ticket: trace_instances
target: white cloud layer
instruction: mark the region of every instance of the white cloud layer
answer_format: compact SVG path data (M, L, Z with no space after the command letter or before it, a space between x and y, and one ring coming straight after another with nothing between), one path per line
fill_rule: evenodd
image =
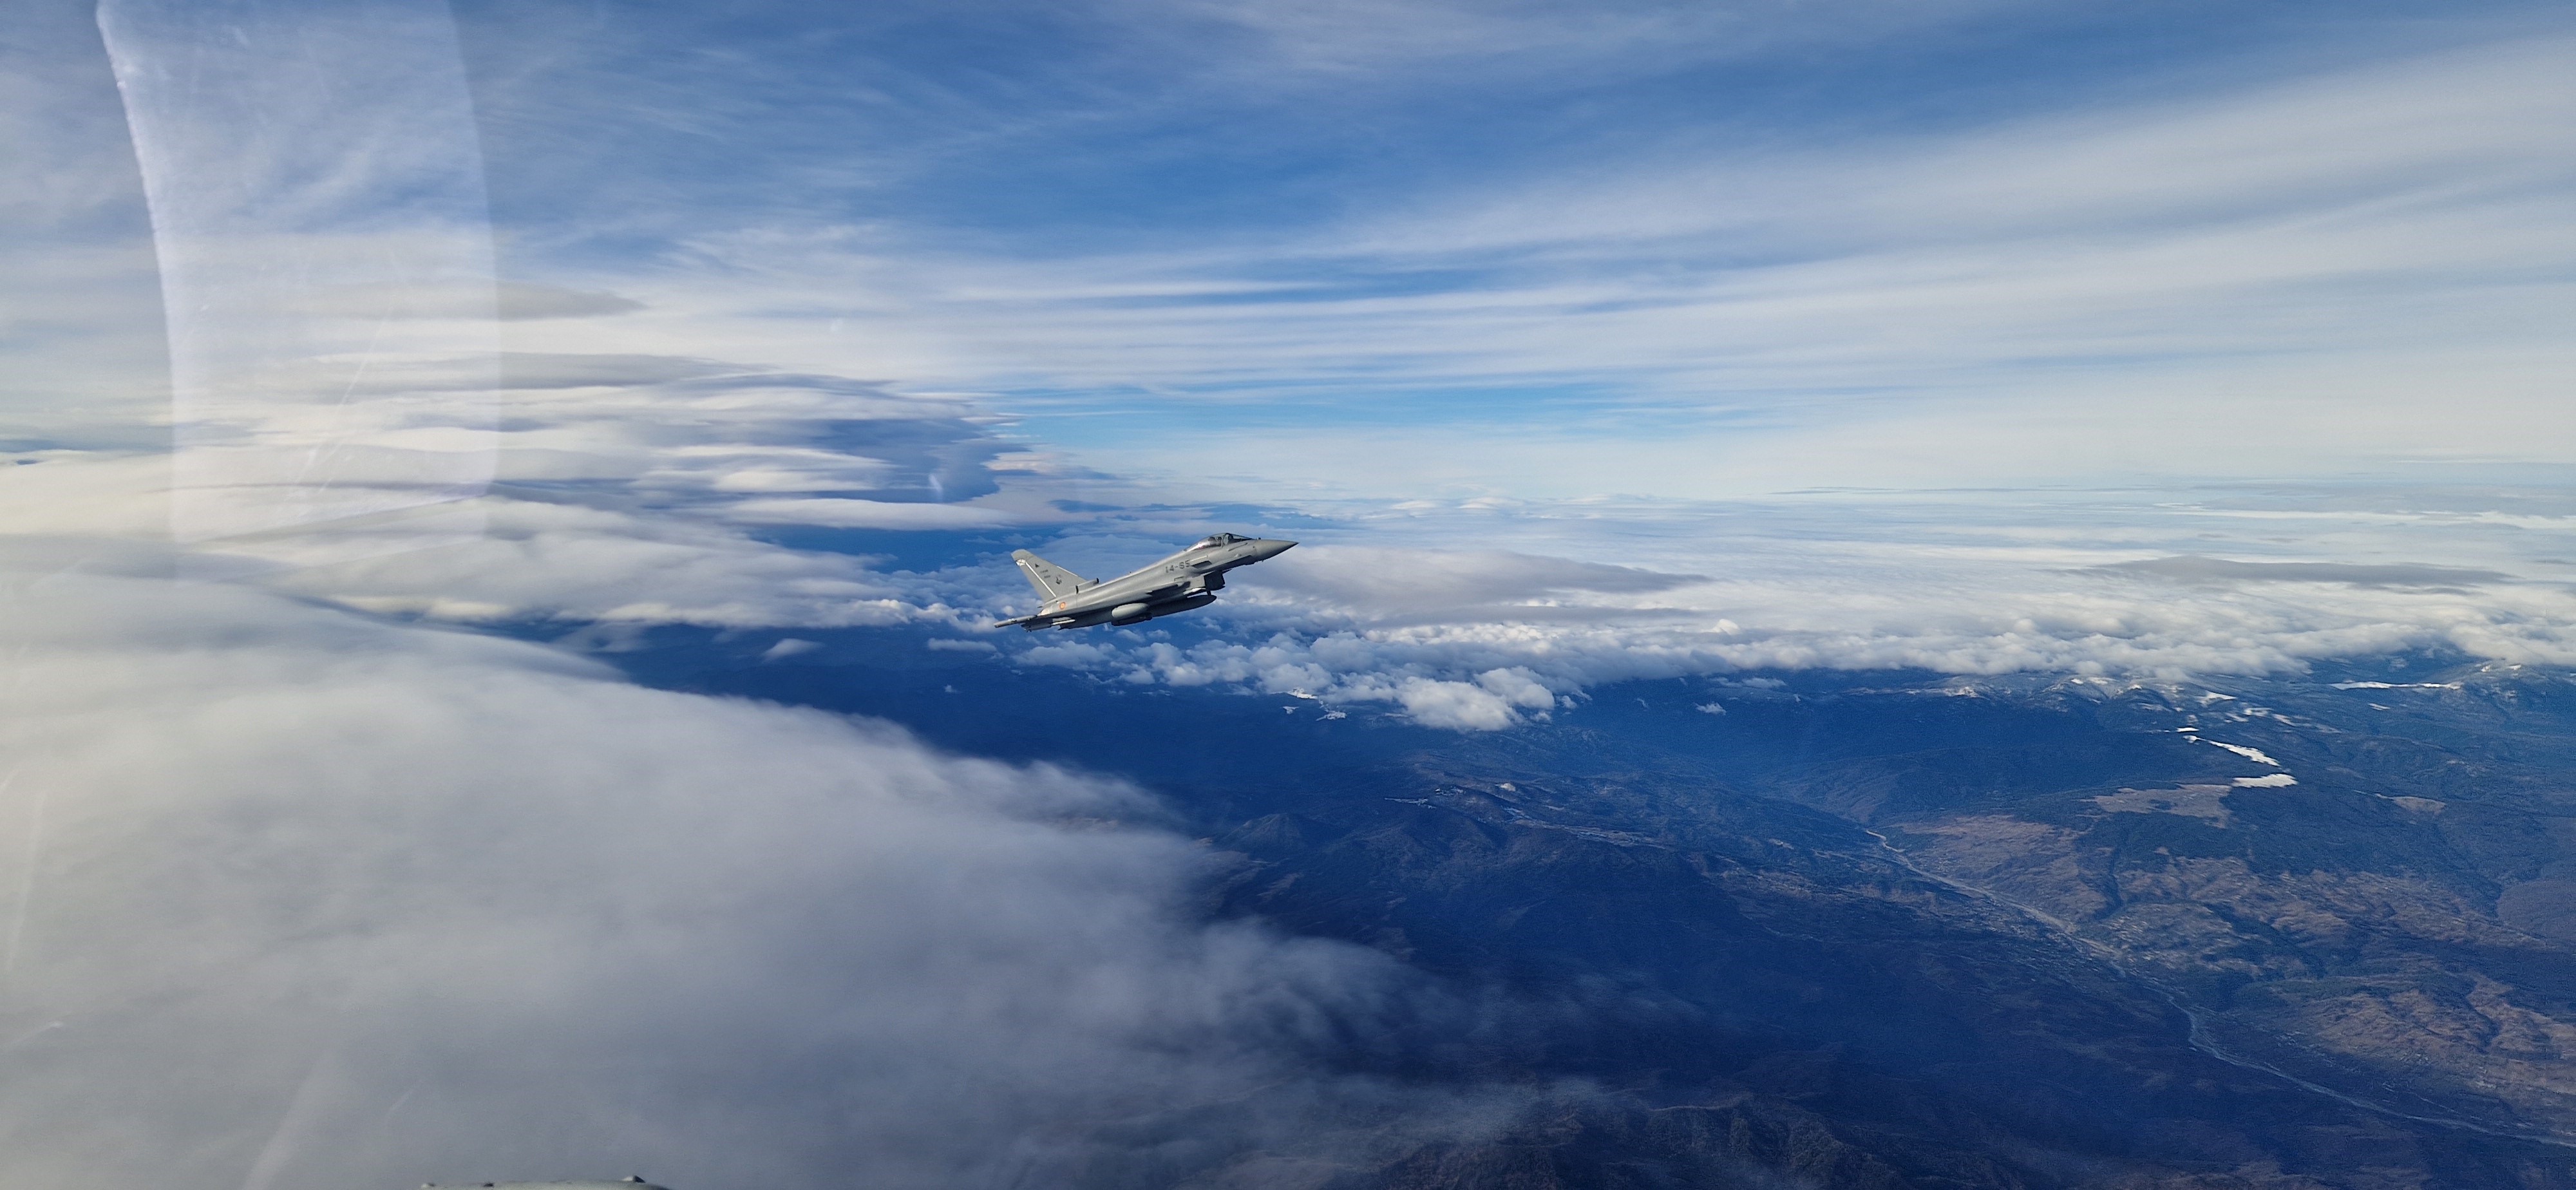
M673 1185L938 1186L1155 1160L1086 1136L1111 1119L1148 1134L1157 1113L1213 1107L1167 1157L1175 1169L1246 1142L1298 1148L1343 1109L1464 1110L1310 1072L1303 1056L1334 1028L1365 1028L1410 992L1390 962L1364 949L1194 923L1184 903L1209 854L1176 836L1101 821L1153 814L1134 790L1065 773L938 756L888 730L813 712L647 691L558 652L471 636L386 626L244 590L41 569L6 575L11 680L0 692L0 844L14 874L0 894L1 1183L139 1190L178 1183L290 1188L648 1172Z
M1405 204L1323 227L1136 255L973 256L874 227L701 223L669 254L608 264L525 259L537 277L340 287L394 324L464 318L506 351L360 353L333 302L274 296L257 315L284 342L326 323L341 399L418 401L387 433L438 430L437 404L467 392L483 497L460 507L233 542L193 558L246 577L234 586L135 576L169 568L174 484L158 325L130 162L98 150L100 78L0 45L0 121L48 167L0 178L11 258L0 561L0 872L0 1183L142 1190L199 1183L262 1190L644 1171L677 1186L1059 1184L1068 1168L1195 1169L1235 1144L1314 1150L1354 1117L1469 1133L1508 1099L1438 1098L1316 1072L1314 1051L1428 997L1379 954L1194 919L1185 893L1212 860L1114 782L938 755L890 731L806 711L642 690L562 652L358 616L795 630L766 656L787 665L832 628L931 624L961 656L1074 667L1113 681L1230 687L1464 731L1523 727L1618 679L1817 666L2144 676L2292 671L2326 657L2406 649L2576 665L2576 507L2506 491L1833 496L1747 501L1512 499L1555 492L1728 490L2049 470L2092 477L2116 454L2330 464L2397 445L2428 455L2566 459L2565 348L2566 166L2565 42L2536 39L2172 102L1789 155L1683 152ZM820 535L1066 527L1076 547L1141 562L1206 519L1167 493L1101 479L1004 436L996 406L1076 408L1101 392L1273 397L1329 384L1370 392L1585 385L1684 423L1206 433L1088 454L1150 471L1240 472L1307 545L1249 572L1190 631L983 632L1024 591L1000 562L920 575L775 543ZM1455 50L1449 9L1414 6L1392 30L1333 4L1195 10L1250 31L1304 75L1397 74ZM1193 1148L1106 1148L1088 1129L1202 1108ZM1469 23L1489 60L1558 41L1562 21L1501 9ZM1630 13L1584 52L1616 60L1680 17ZM249 234L205 247L198 264L260 259ZM1320 501L1305 480L1363 489L1367 500ZM218 137L176 174L221 169Z
M498 287L498 381L441 360L377 359L350 392L372 398L494 382L493 494L443 517L385 518L226 545L227 563L280 588L369 610L454 620L807 629L921 623L970 627L1025 596L999 566L891 576L858 557L772 545L835 533L1065 527L1112 568L1198 529L1187 500L1217 470L1306 517L1307 547L1249 573L1208 617L1240 630L1224 642L1133 633L995 638L1020 661L1385 706L1444 727L1508 727L1619 677L1807 666L2146 674L2286 672L2323 657L2413 647L2544 663L2569 659L2567 508L2457 490L2431 505L2304 507L2237 493L1885 498L1543 500L1548 488L1657 491L2012 472L2017 457L2098 474L2102 451L2129 452L2170 474L2237 451L2269 468L2363 459L2382 446L2555 458L2567 402L2526 400L2568 373L2561 334L2526 335L2560 294L2548 266L2571 249L2550 204L2569 188L2560 66L2571 42L2538 34L2363 56L2367 65L2128 98L1877 143L1846 138L1758 152L1713 141L1455 193L1433 191L1252 245L1194 230L1157 255L970 255L922 248L895 229L712 220L691 228L688 251L608 267L525 256L545 273ZM1697 421L1596 425L1547 405L1525 427L1460 431L1436 418L1352 432L1321 406L1321 430L1222 431L1090 454L1199 476L1166 490L1104 480L1011 441L983 403L950 391L1256 393L1286 386L1541 384L1626 377L1632 403ZM0 476L0 527L22 534L160 535L174 516L168 457L131 450L30 449ZM1204 5L1193 18L1272 38L1279 63L1316 78L1380 68L1350 54L1351 11L1329 4L1257 13ZM80 184L64 192L0 182L0 197L49 226L118 225L117 173L71 140L37 138ZM1561 38L1544 13L1499 10L1472 21L1489 67ZM1684 14L1638 8L1585 54L1628 55ZM37 130L78 80L7 91L13 123ZM451 287L368 292L417 320L448 317ZM131 436L132 406L108 405L76 442ZM1465 19L1435 4L1386 17L1406 29ZM1362 499L1321 502L1301 478L1366 486ZM2174 379L2202 365L2250 368L2219 384ZM279 308L280 335L331 311ZM56 371L97 347L53 346ZM1375 284L1436 273L1455 285Z
M1965 675L2041 671L2149 678L2297 672L2328 658L2419 650L2520 663L2576 664L2576 510L2546 490L2356 485L2341 487L1968 495L1828 495L1707 504L1655 501L1308 503L1296 529L1304 547L1244 573L1218 606L1193 620L1228 627L1213 641L1183 627L988 637L1015 663L1070 666L1129 681L1306 694L1325 707L1372 704L1442 728L1493 729L1540 721L1559 700L1616 680L1776 668L1910 668ZM811 383L776 389L755 373L749 378L555 389L510 432L544 444L526 464L539 475L476 503L464 531L430 520L378 521L259 543L264 584L370 611L470 623L547 621L619 631L661 624L794 630L907 625L976 632L1029 598L995 545L983 565L921 573L889 572L862 555L787 548L753 535L771 529L1066 528L1056 558L1110 574L1211 527L1253 528L1173 508L1063 510L1056 495L1099 494L1088 482L985 467L999 448L954 407ZM21 534L155 535L159 460L153 455L49 451L0 472L0 527ZM876 493L923 481L937 467L999 490L971 503L771 494L769 485L727 484L735 465L848 475L862 452L886 459ZM836 400L874 416L832 419Z
M1225 637L1186 645L1158 631L1094 633L1078 645L1038 644L1025 658L1176 685L1232 684L1331 703L1384 703L1432 726L1490 730L1540 719L1556 699L1613 681L1764 669L1914 669L1967 676L2033 672L2153 679L2299 673L2324 660L2416 651L2512 663L2576 665L2576 510L2551 492L2357 490L2136 492L2030 497L1827 496L1738 503L1453 504L1352 511L1354 523L1317 529L1318 540L1245 574L1209 616L1236 625Z
M1295 551L1240 574L1219 605L1184 626L985 636L1015 663L1069 666L1132 682L1225 687L1387 708L1434 726L1484 730L1538 721L1560 700L1617 680L1777 668L1920 669L1961 675L2049 672L2147 678L2296 673L2327 659L2416 650L2517 663L2576 665L2576 510L2545 492L2360 487L2283 493L2225 489L2032 497L1814 496L1755 502L1432 503L1310 506ZM771 498L661 487L652 470L617 461L614 443L575 495L482 500L474 532L396 521L267 543L265 585L370 611L470 623L547 621L619 631L662 624L795 630L907 625L975 633L1030 598L995 546L982 565L923 573L888 572L864 556L785 548L745 532ZM54 453L0 471L0 526L22 534L115 532L150 539L154 458ZM1208 527L1253 527L1156 510L1067 513L1043 505L1044 479L1003 477L1027 524L1071 520L1075 535L1043 552L1111 574ZM954 510L985 524L985 507L828 498L866 509Z

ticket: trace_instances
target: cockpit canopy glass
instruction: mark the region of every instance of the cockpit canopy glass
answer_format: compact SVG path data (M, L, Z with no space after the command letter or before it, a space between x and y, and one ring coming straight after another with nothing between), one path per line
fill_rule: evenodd
M1230 533L1219 533L1202 539L1193 545L1192 549L1208 548L1239 543L1250 539Z

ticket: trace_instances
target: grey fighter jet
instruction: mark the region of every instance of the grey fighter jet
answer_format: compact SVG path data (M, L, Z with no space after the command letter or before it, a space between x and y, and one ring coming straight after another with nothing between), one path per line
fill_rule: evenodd
M663 1187L646 1182L639 1176L630 1176L618 1181L526 1182L497 1183L493 1182L467 1183L462 1185L480 1190L667 1190ZM425 1183L420 1190L445 1190L438 1183Z
M1065 629L1107 624L1123 626L1208 605L1225 584L1224 572L1274 557L1296 545L1293 541L1247 538L1228 532L1206 537L1180 552L1125 575L1104 581L1084 579L1025 550L1015 550L1012 556L1045 602L1036 614L1000 621L996 627L1018 625L1029 631L1050 627Z

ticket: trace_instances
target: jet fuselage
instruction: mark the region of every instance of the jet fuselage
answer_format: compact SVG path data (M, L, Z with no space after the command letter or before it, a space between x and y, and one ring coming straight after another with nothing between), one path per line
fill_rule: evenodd
M1025 550L1014 551L1013 558L1045 601L1037 613L999 622L998 626L1018 625L1028 630L1131 624L1208 605L1225 585L1225 572L1276 556L1297 544L1291 541L1251 538L1221 532L1134 572L1104 581L1083 579Z

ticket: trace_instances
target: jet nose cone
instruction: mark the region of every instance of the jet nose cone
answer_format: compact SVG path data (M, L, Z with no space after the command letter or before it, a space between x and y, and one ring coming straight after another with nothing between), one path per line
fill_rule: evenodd
M1261 539L1253 543L1255 547L1254 556L1256 560L1267 560L1287 551L1299 544L1293 541L1270 539Z

